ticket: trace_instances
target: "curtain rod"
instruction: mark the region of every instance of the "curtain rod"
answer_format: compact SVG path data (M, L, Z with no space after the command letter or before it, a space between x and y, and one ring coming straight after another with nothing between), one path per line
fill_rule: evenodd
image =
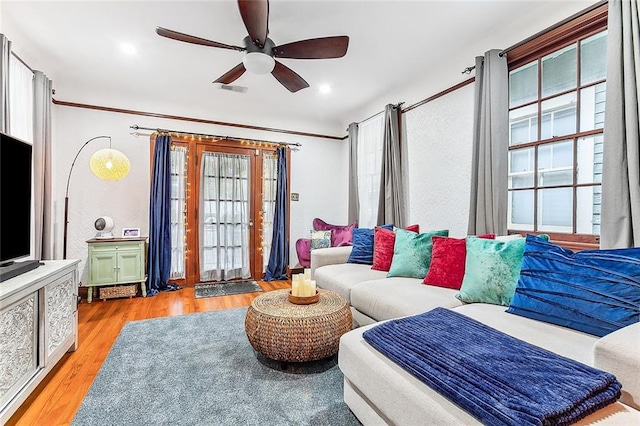
M576 13L565 19L523 40L503 50L499 54L501 57L507 54L511 51L553 30L554 30L571 21L587 14L597 9L603 5L608 3L608 0L602 0L585 9ZM475 65L466 67L461 73L464 74L469 74L475 69Z
M244 141L268 144L301 147L301 143L291 143L271 141L252 139L244 138L240 138L210 134L202 133L197 133L185 131L181 131L157 128L142 127L137 125L131 125L130 128L136 130L147 130L156 132L161 133L173 133L196 136L205 137L210 137L222 139L226 140L239 141Z
M355 124L360 124L380 114L385 112L385 110L375 113L369 117L358 122ZM403 101L404 102L399 102L396 104L392 104L394 107L399 108L403 106L405 102ZM345 130L348 131L348 128Z

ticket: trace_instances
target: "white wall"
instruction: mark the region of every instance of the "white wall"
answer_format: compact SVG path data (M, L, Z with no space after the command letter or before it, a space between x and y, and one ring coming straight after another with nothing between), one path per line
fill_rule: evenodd
M448 229L452 237L464 237L467 232L469 205L472 146L474 85L470 84L466 86L404 114L408 154L409 204L409 224L419 223L422 231L441 229Z
M80 267L82 282L87 280L86 262L87 252L86 240L95 236L94 220L103 215L112 217L116 224L113 234L120 235L122 227L140 227L142 235L148 235L148 218L150 175L150 153L149 132L137 138L131 135L130 125L136 124L143 127L160 128L284 142L300 142L303 147L291 154L291 191L300 193L300 201L291 203L290 245L290 263L293 267L298 263L294 245L297 238L308 237L313 218L317 216L336 223L347 223L346 185L347 173L343 168L343 156L345 141L341 141L255 131L170 120L62 106L53 106L53 207L55 251L57 259L62 257L63 214L66 181L74 156L85 142L95 136L108 135L112 137L112 147L123 152L131 160L131 170L128 176L117 182L103 181L93 175L88 166L90 155L97 150L108 146L108 139L98 139L91 142L80 154L73 170L69 190L68 258L78 258L82 260ZM180 108L176 105L175 114L180 115Z

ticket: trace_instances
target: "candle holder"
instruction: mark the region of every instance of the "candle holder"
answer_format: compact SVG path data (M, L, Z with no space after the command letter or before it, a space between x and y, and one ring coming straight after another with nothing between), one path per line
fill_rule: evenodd
M288 297L288 301L294 304L301 305L307 305L317 303L319 300L319 294L316 290L316 294L311 296L295 296L290 292L289 291Z

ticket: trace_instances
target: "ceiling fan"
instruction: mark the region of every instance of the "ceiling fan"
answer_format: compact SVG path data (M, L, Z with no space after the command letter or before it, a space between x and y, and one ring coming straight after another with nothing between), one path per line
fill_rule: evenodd
M292 93L310 86L305 80L292 70L273 58L310 59L326 59L343 57L346 53L349 41L349 36L333 36L302 40L278 46L268 37L269 31L268 25L269 5L269 0L238 0L239 11L247 31L249 35L243 39L244 47L230 45L186 34L160 27L156 28L156 33L161 36L184 42L206 46L221 48L246 52L242 62L218 78L214 83L230 84L241 76L247 70L260 74L270 73L285 87Z

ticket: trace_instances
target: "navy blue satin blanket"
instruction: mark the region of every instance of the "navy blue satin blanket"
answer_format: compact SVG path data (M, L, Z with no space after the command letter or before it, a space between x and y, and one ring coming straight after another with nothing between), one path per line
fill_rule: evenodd
M603 407L615 402L620 396L621 385L612 374L596 369L517 339L456 312L441 307L422 314L385 322L364 332L363 337L369 344L429 386L457 404L486 425L560 425L571 424Z

